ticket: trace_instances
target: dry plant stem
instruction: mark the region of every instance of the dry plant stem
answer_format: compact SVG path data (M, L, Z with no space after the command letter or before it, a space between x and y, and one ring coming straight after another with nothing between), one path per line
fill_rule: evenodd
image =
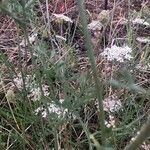
M124 150L136 150L138 147L139 149L139 147L150 135L150 117L149 117L147 122L142 128L139 135L137 135L137 136L133 142L127 146L126 146Z
M48 0L46 0L46 10L47 20L48 32L50 36L50 20L49 11L48 4Z
M88 30L87 27L87 23L85 11L84 7L83 2L82 0L77 0L77 2L80 14L81 24L82 22L83 31L85 39L85 43L88 53L89 61L90 61L93 73L93 75L95 82L95 86L98 100L99 108L99 113L100 111L99 116L100 120L101 136L102 144L105 145L106 138L105 133L104 115L103 102L102 89L103 91L102 86L102 84L100 84L96 67L94 55L93 48L90 35Z

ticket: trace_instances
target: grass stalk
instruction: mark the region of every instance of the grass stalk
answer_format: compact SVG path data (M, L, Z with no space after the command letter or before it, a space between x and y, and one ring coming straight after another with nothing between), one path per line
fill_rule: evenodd
M139 148L139 147L150 135L150 131L149 133L150 129L150 117L149 117L146 124L142 127L142 128L139 135L137 135L137 136L133 142L127 146L126 146L124 150L137 150L135 149Z
M105 145L106 141L105 128L104 119L105 119L104 115L103 102L103 96L102 92L103 90L102 85L99 80L97 71L96 66L94 55L93 48L91 40L91 37L87 28L87 21L86 17L85 10L83 3L83 1L79 0L77 0L77 2L80 14L81 23L83 28L83 32L85 40L85 44L88 52L89 62L90 60L92 70L93 72L93 76L95 83L95 85L97 96L99 108L99 115L100 121L101 135L102 145Z

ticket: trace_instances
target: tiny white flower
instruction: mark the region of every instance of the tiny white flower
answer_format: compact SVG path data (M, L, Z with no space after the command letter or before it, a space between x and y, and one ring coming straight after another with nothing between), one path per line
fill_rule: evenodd
M132 22L134 24L139 24L147 26L149 26L150 24L143 19L139 18L135 18Z
M37 33L33 33L35 34L31 34L29 37L29 41L31 45L32 44L34 43L37 36ZM22 43L21 41L20 46L25 47L27 44L27 40L22 40Z
M107 128L110 128L111 126L111 124L107 121L105 121L105 124Z
M17 76L17 78L16 76L13 80L18 89L22 89L23 87L23 81L21 73L20 72ZM26 76L26 81L25 85L28 86L31 79L31 76L29 75Z
M38 107L35 111L36 115L37 114L44 109L42 108L44 107Z
M137 37L136 40L142 43L150 43L150 38L141 37Z
M106 123L105 124L107 128L113 127L113 128L117 127L114 125L116 124L115 117L111 115L109 115L109 120L104 122Z
M135 141L135 137L132 137L131 140L131 142Z
M115 123L116 125L116 121L114 116L110 115L109 116L109 122L114 129L116 127Z
M137 64L135 68L141 71L145 71L149 70L150 66L150 62L149 64L144 64L138 63L140 64Z
M35 88L37 87L31 87L30 94L28 94L28 97L32 99L31 100L35 101L40 100L41 96L41 91L39 87ZM48 88L50 87L48 85L44 85L43 83L42 88L44 96L49 96L50 93Z
M21 77L17 76L19 77L14 78L13 80L19 90L20 89L22 88L22 83L23 85Z

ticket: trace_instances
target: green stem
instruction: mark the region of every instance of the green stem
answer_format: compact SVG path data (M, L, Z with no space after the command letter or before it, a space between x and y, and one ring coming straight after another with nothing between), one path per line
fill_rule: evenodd
M139 149L139 147L150 135L150 116L147 122L142 128L139 135L137 135L137 136L133 142L127 146L126 146L124 150L136 150L138 147Z
M101 131L101 136L102 144L105 145L106 141L105 128L104 119L105 119L104 115L103 102L103 97L102 92L103 94L102 89L103 91L102 85L99 80L97 71L96 66L94 55L93 48L90 35L88 30L87 27L87 21L84 7L83 2L82 0L77 0L79 10L80 14L81 23L83 28L83 31L85 39L85 44L88 52L89 62L90 60L92 70L95 83L95 86L98 100L99 110L100 125Z

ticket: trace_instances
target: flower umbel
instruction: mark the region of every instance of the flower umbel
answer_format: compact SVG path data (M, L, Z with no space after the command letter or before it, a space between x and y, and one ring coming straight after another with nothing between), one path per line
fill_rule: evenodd
M104 49L104 50L101 54L101 55L106 57L109 61L111 61L115 60L119 62L125 62L123 61L132 59L132 54L131 56L132 50L131 48L127 46L119 47L115 45L114 45L110 48L108 48L108 47Z

